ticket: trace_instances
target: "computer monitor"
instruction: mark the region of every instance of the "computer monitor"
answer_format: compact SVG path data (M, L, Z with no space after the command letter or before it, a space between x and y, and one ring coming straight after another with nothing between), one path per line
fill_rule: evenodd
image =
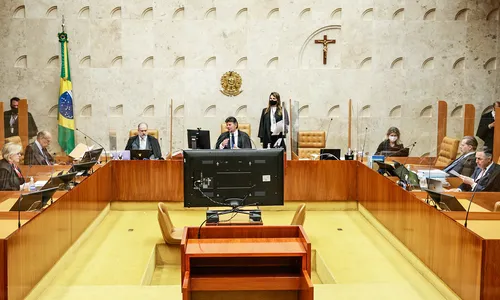
M140 149L142 150L137 149L134 149L130 150L130 156L132 160L150 160L153 153L151 149Z
M52 197L57 190L57 186L53 188L40 190L38 191L26 194L21 194L17 201L12 207L9 211L26 211L39 210L43 208Z
M426 191L436 204L438 206L443 210L448 211L467 211L454 196L440 193L427 189L422 189Z
M320 160L340 160L341 153L341 149L320 149Z
M73 180L77 173L78 172L73 172L71 173L63 174L53 177L50 178L41 189L42 190L43 190L55 187L59 188L61 184L63 184L65 189L67 187L68 183L72 180Z
M394 156L395 157L408 157L409 155L409 148L403 148L397 151L382 151L378 154L388 157Z
M76 172L77 174L75 175L82 175L87 174L90 169L98 162L96 161L90 161L92 162L87 162L83 163L75 164L68 170L68 173Z
M415 188L419 188L420 186L420 182L417 174L408 170L404 165L398 164L399 165L395 168L394 172L400 179L405 181L413 187Z
M103 150L103 148L100 148L91 150L85 152L81 160L80 161L81 163L93 161L98 161Z
M251 205L267 206L284 204L284 171L283 149L237 149L235 150L183 150L184 164L184 207L209 207Z
M189 129L187 130L188 148L193 149L211 149L210 144L210 131L206 130L196 129L197 130Z

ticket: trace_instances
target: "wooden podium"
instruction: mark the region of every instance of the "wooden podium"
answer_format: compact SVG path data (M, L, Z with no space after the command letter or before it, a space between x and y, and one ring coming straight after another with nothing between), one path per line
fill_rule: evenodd
M224 300L270 299L275 300L288 299L296 299L305 300L313 299L313 287L311 279L311 245L306 234L301 226L226 226L222 227L185 227L181 244L181 276L183 300L219 299Z

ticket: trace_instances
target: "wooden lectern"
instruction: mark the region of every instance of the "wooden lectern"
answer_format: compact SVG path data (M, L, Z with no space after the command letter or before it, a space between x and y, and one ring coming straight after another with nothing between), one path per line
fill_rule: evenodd
M181 276L183 300L224 299L241 300L268 299L277 300L286 299L309 300L313 299L313 287L311 279L311 245L306 234L301 226L227 226L221 227L185 227L181 244Z

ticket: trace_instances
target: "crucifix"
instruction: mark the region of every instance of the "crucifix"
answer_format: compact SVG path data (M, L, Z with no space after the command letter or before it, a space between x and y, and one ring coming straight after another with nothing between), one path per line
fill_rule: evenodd
M323 44L323 64L326 65L327 61L328 44L331 44L329 43L335 44L336 42L336 40L329 40L327 39L327 35L324 35L323 40L315 40L315 43L318 44Z

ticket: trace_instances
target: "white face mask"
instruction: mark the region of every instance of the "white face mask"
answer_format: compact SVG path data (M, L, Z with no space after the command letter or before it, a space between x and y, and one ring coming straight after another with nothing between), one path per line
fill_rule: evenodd
M389 141L393 142L393 143L397 141L398 137L396 136L389 136Z

